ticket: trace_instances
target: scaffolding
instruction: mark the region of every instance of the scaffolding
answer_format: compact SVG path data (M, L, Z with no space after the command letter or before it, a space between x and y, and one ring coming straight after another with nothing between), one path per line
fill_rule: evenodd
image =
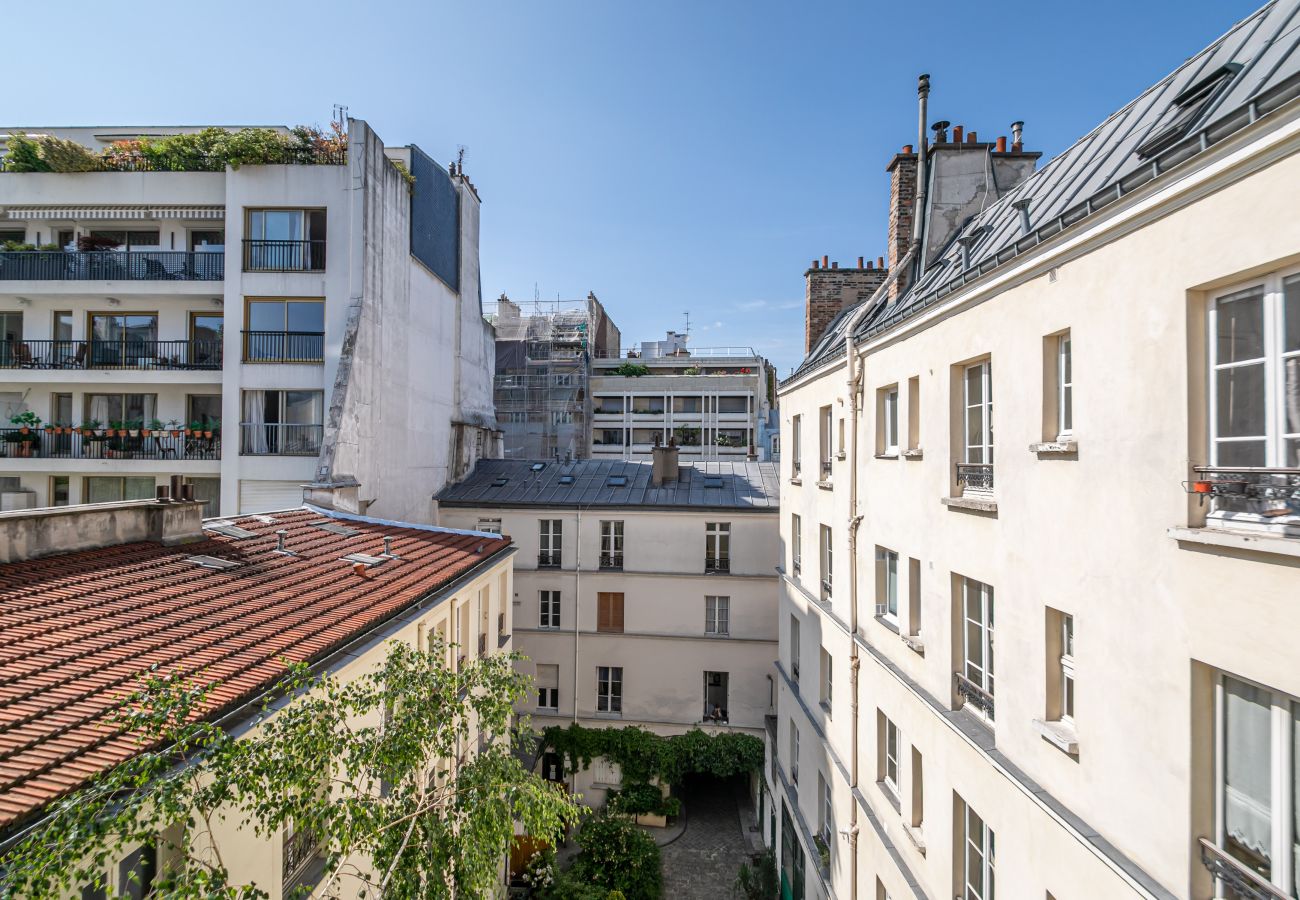
M503 434L503 451L506 459L574 459L590 455L591 409L589 383L591 358L618 351L619 333L593 293L584 302L544 301L517 303L503 296L498 300L496 313L486 317L496 327L496 369L494 395L498 422Z

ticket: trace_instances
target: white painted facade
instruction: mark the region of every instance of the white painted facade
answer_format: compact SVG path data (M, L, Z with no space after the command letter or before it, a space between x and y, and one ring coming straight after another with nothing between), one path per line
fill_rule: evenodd
M197 497L209 501L209 514L231 515L299 504L309 484L312 502L412 522L432 521L432 495L483 456L495 455L491 330L482 320L479 291L477 194L465 177L451 176L459 202L459 290L442 280L410 253L412 189L388 158L410 162L410 148L387 149L364 121L349 121L347 164L245 166L220 172L97 172L70 174L0 172L0 237L43 245L100 231L145 233L131 268L161 265L167 277L61 278L22 269L22 254L4 254L0 271L0 320L6 325L0 383L0 429L14 413L31 410L46 423L87 424L105 404L91 395L132 395L109 403L137 410L136 418L183 423L209 416L222 423L212 438L130 435L121 440L49 434L24 454L6 442L0 468L10 506L43 506L149 495L175 473L195 480ZM245 266L245 239L253 239L254 210L299 211L325 221L324 243L285 248L255 245ZM248 319L251 302L290 299L302 304L315 336L244 337L265 327ZM44 129L98 148L125 135L169 133L191 129ZM94 343L94 324L130 314L136 331L118 347ZM250 391L294 391L261 400L261 420L292 418L303 427L247 427L260 405L246 398ZM222 242L209 253L187 254L202 235ZM58 264L83 267L86 254L68 253ZM294 406L291 415L267 411L276 402ZM187 365L201 349L206 361L202 367Z

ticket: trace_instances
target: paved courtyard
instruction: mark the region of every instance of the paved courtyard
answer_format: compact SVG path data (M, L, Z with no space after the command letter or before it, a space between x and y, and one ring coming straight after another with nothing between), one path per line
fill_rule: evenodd
M733 782L699 779L684 792L686 825L684 833L661 849L664 875L664 897L674 900L721 900L732 896L738 868L751 857L750 842L746 834L752 812L745 810L743 825L739 789Z

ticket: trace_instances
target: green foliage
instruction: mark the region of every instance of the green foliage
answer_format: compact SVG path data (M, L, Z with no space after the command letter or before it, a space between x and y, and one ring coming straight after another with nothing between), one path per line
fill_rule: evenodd
M400 160L390 159L389 161L405 181L408 188L408 192L413 194L416 181L415 177L409 170L405 163Z
M39 427L42 421L40 417L33 411L28 410L23 412L15 414L10 417L10 423L17 427L24 427L35 428Z
M24 135L14 134L7 139L6 146L7 153L3 160L3 170L10 172L50 172L50 167L41 157L39 146L36 141Z
M642 364L626 362L613 369L613 374L628 377L640 377L649 374L649 368Z
M73 140L44 135L36 139L41 157L53 172L64 173L96 171L99 167L99 157L85 146Z
M723 778L760 769L764 759L762 740L754 736L735 732L726 732L710 735L697 728L680 735L660 736L634 726L619 728L587 728L575 723L565 727L555 726L546 729L543 735L545 746L564 756L570 769L587 769L596 757L605 757L620 764L625 783L647 782L656 777L671 784L679 783L683 776L694 773L705 774Z
M204 717L214 707L207 688L177 675L151 676L116 723L137 738L141 752L71 796L51 805L48 819L0 862L0 897L49 898L67 896L94 879L106 860L144 842L158 842L164 858L180 857L155 880L155 895L179 898L251 898L272 895L279 887L233 883L221 852L218 820L237 822L266 841L277 840L288 824L317 838L326 863L322 892L397 898L441 898L490 895L518 821L529 834L552 845L580 813L573 798L522 767L512 752L511 718L528 680L513 670L514 655L499 654L472 661L460 673L446 669L441 646L428 651L393 642L382 665L348 682L293 666L264 705L255 727L237 738ZM487 739L474 751L474 746L472 722ZM365 872L347 861L358 857L372 860ZM196 850L210 837L217 843L213 853ZM272 713L273 699L290 700Z
M0 250L7 252L25 252L35 250L35 246L29 243L11 240L3 242L0 246Z
M583 883L622 893L627 900L656 900L662 895L662 872L660 851L650 836L627 819L616 816L601 815L587 821L576 837L580 850L567 874Z
M779 888L778 872L774 853L770 849L757 859L752 869L748 864L741 864L735 884L735 891L748 900L777 900Z
M611 811L635 815L657 813L663 801L661 790L658 786L647 783L632 783L622 790L609 792L607 796L607 804Z

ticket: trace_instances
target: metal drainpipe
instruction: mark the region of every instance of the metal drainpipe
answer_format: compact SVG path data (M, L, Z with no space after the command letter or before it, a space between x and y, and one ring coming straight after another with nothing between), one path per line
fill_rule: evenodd
M576 725L578 721L579 655L580 613L581 543L581 507L576 510L577 519L575 543L575 594L573 607L574 629L573 703L573 720ZM576 771L574 777L574 789L576 793Z
M861 661L856 639L858 631L857 552L857 532L861 519L857 506L858 438L859 398L862 391L862 371L856 364L856 353L853 336L857 326L897 280L920 250L921 221L924 211L926 100L929 88L928 75L921 75L918 81L921 139L919 143L917 207L913 242L907 253L869 300L860 305L846 325L845 336L847 380L850 419L848 460L849 464L849 500L848 545L851 649L850 663L851 739L850 781L851 792L857 789L859 780L859 673ZM856 900L858 893L858 804L856 798L851 798L849 838L850 850L850 899Z
M927 194L927 123L928 95L930 87L928 74L921 74L918 79L918 99L919 113L917 185L913 223L913 244L919 244L923 236ZM925 253L918 253L916 280L919 282L925 271Z

